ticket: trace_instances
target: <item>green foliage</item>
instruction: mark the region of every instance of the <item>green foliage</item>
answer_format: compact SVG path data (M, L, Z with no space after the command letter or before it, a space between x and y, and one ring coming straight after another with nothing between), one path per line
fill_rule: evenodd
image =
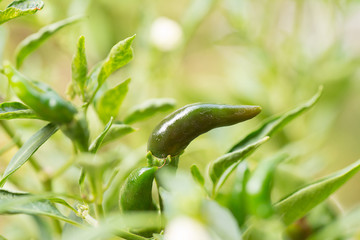
M48 3L51 8L34 21L29 17L23 26L9 24L10 41L6 41L5 34L1 36L1 58L15 59L16 68L7 59L1 67L0 104L1 149L3 172L0 182L0 215L17 214L15 221L1 221L0 238L67 239L108 239L119 238L131 240L195 239L212 240L347 239L359 234L360 213L358 207L342 215L335 209L331 195L360 171L360 160L343 169L317 181L310 180L321 173L332 155L349 159L349 148L356 148L356 138L343 144L344 129L350 129L356 137L357 128L351 126L331 128L338 118L346 122L347 114L356 119L357 85L353 83L360 57L354 51L349 54L347 48L352 49L350 40L337 35L326 50L310 49L300 39L313 39L302 35L304 30L303 19L312 3L299 1L290 8L295 11L284 20L283 11L276 8L280 5L289 12L289 6L271 2L196 0L176 7L177 19L156 18L158 3L143 2L139 16L134 11L136 3L108 2L77 1ZM56 39L46 55L37 55L36 49L62 28L77 22L82 18L72 17L44 27L40 31L25 38L18 46L15 54L10 53L27 26L37 28L44 21L52 21L57 15L81 13L92 17L84 20L78 33L71 32ZM13 1L0 15L0 24L17 17L34 13L43 7L43 1ZM176 96L176 101L186 106L171 114L158 124L148 140L150 131L156 124L150 117L164 114L175 107L175 100L163 96ZM327 89L322 94L322 85L311 99L280 115L271 116L293 105L321 84ZM27 75L47 79L54 88L41 81L33 81L18 70L30 53L35 59L21 70ZM262 109L262 113L249 123L236 125L231 130L219 129L199 138L202 133L215 128L230 125L255 117ZM22 143L19 137L38 128L44 121L48 124ZM219 154L229 139L240 139L226 154ZM119 41L117 36L125 36L134 31L134 22L138 33L137 42L133 47L134 36ZM223 20L218 22L209 16L221 6ZM37 226L33 232L23 225L21 214L30 215L24 222ZM57 92L67 85L70 102ZM302 115L319 102L318 107L307 116ZM103 61L97 60L115 43ZM50 70L46 61L51 58L55 63ZM329 2L316 2L322 6L334 6ZM132 64L124 68L133 58L135 48L137 55ZM96 7L96 15L84 6ZM212 102L229 102L234 105L207 103ZM69 52L73 47L77 38L75 54ZM122 23L119 28L112 28L115 22ZM254 13L260 6L267 11ZM248 131L264 119L254 131ZM292 24L282 29L284 21ZM15 146L19 148L16 152L9 151ZM198 142L187 148L192 140ZM340 13L333 7L331 13ZM118 69L118 75L109 78ZM16 96L23 102L13 101ZM64 69L64 63L72 67Z
M38 32L31 35L26 38L20 43L19 44L16 51L16 68L20 68L23 62L27 56L38 48L50 37L61 29L74 23L75 23L82 19L78 17L72 17L74 18L69 18L52 24L44 27L38 31Z
M147 119L153 116L158 113L165 112L166 112L173 109L174 108L176 103L174 99L171 99L166 98L162 99L150 99L132 108L125 118L123 123L130 124Z
M204 186L205 182L205 180L200 171L196 164L192 165L190 169L191 171L192 176L196 182L200 184L202 186Z
M3 120L15 119L20 118L39 119L35 112L23 104L19 102L5 102L0 104L0 119Z
M44 6L44 2L39 0L19 0L13 2L9 5L8 5L6 9L2 11L0 11L0 25L12 19L22 16L35 13L39 10L41 10Z
M267 141L270 137L265 137L254 143L247 145L243 148L224 155L212 162L210 169L210 176L213 183L213 193L216 194L216 193L239 163L252 153L261 145Z
M306 186L302 188L275 204L276 210L281 217L285 224L290 224L303 216L309 211L327 198L350 179L350 178L360 170L360 160L345 168L329 176L319 180Z
M109 121L102 132L101 132L99 136L96 137L96 138L90 146L89 148L89 152L92 153L96 153L103 141L111 127L113 123L113 118L111 117Z
M82 36L78 38L77 49L74 56L73 55L72 66L72 81L73 79L72 86L75 87L79 91L84 101L85 95L85 86L87 78L88 69L86 56L85 49L85 38L86 37Z
M24 144L14 156L11 160L9 164L6 168L4 172L0 181L0 186L3 186L10 175L11 175L17 170L24 164L25 164L32 155L36 152L38 148L46 142L58 129L58 128L59 127L52 123L49 123L44 127L37 132L27 140Z
M39 215L43 215L77 225L79 225L78 223L70 219L65 216L55 207L54 203L61 203L72 208L63 200L58 198L37 196L23 193L10 192L6 190L0 190L0 214L20 214Z
M98 101L97 100L96 107L97 111L100 118L104 123L108 122L111 117L116 118L120 109L122 103L128 91L128 86L130 82L130 79L127 79L119 84L113 88L108 90L102 95Z

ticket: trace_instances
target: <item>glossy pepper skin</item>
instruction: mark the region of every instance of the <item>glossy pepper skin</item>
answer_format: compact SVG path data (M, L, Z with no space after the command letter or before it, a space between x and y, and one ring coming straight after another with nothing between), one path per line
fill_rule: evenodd
M120 191L120 208L122 212L133 211L140 211L157 210L152 200L152 187L154 178L158 167L143 167L134 170L128 177L124 183Z
M169 115L158 124L153 131L148 141L148 150L155 156L159 158L165 158L168 156L176 156L181 154L191 141L200 135L207 132L212 129L220 127L232 125L255 117L261 111L261 107L257 106L241 105L229 105L213 104L195 103L181 108Z
M45 120L59 124L71 122L73 118L77 112L77 109L69 102L64 99L46 84L41 82L32 81L28 79L7 63L4 67L4 71L8 78L11 86L17 96L27 105L36 112L36 114Z

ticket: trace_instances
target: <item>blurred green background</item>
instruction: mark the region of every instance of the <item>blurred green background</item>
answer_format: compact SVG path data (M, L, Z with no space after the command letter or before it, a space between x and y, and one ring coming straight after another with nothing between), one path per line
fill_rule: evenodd
M124 1L106 0L65 0L61 1L45 0L45 8L34 15L19 18L4 24L0 30L0 59L14 60L14 52L18 43L27 36L46 25L70 16L79 15L86 16L82 22L62 30L43 45L26 60L21 70L31 78L47 82L64 96L71 77L71 61L78 37L83 34L86 39L86 50L90 67L105 57L112 46L120 40L135 34L134 48L135 56L130 64L111 76L108 82L109 87L131 76L130 90L119 114L120 120L132 106L150 98L169 97L177 100L177 107L196 102L236 104L254 104L262 106L263 112L255 119L239 125L215 130L200 137L189 146L182 159L180 166L186 169L196 161L206 173L207 163L224 153L238 140L253 129L264 119L275 114L280 114L304 102L314 94L320 85L324 85L324 92L318 104L306 114L290 124L250 158L255 164L258 159L275 153L278 149L285 149L294 156L293 165L285 166L295 174L310 180L342 168L358 159L360 155L359 139L360 131L360 93L359 69L360 59L360 1L296 0L199 0L159 1L141 0ZM165 113L145 122L134 125L140 130L106 147L111 151L117 148L135 149L145 157L147 139L152 129L165 115ZM48 158L49 172L61 165L71 153L71 144L59 133L37 153L40 159ZM335 197L346 210L360 201L359 184L360 176L356 176L336 193ZM40 121L29 122L17 120L11 124L22 131L23 140L42 125ZM0 167L2 171L16 150L12 150L1 156ZM8 93L7 80L0 76L1 97L5 98ZM32 177L25 167L16 175L20 181ZM93 129L103 129L95 114L92 118ZM10 139L1 132L0 145L5 146ZM0 5L3 10L10 1L3 0ZM33 188L33 183L28 182L28 191Z

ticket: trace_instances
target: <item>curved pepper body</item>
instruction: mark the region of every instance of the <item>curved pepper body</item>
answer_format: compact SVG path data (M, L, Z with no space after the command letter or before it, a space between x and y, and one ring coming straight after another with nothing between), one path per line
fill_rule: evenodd
M179 109L166 117L154 129L148 141L148 150L155 156L161 158L165 158L169 155L174 156L181 154L191 141L200 135L207 132L212 129L220 127L232 125L252 118L258 114L261 110L260 106L238 105L204 104L199 103L195 104L191 104Z
M143 167L134 170L129 176L124 183L121 189L120 194L120 208L123 212L130 211L141 211L156 210L152 200L152 187L154 178L158 167Z
M45 120L56 123L66 123L71 122L74 116L77 112L77 109L69 102L64 99L53 90L49 86L44 83L29 80L9 65L5 65L5 72L9 79L12 88L17 96L27 105L36 112L36 114Z

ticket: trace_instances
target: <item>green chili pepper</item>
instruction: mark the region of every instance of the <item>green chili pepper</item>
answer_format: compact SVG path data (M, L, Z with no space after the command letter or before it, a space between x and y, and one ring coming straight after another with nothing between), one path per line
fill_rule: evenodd
M60 96L52 89L44 83L29 80L15 69L9 64L5 64L4 71L8 78L11 86L17 96L27 105L36 112L36 114L45 120L59 124L71 122L73 118L77 112L77 109L69 102L65 100Z
M280 154L265 160L257 167L251 175L246 185L246 194L245 194L247 210L252 214L259 217L264 218L270 217L274 212L272 203L271 202L271 196L272 182L275 170L278 164L283 161L288 157L286 154Z
M211 129L235 124L252 118L258 114L261 110L260 106L234 105L206 104L200 103L192 104L179 109L166 117L154 129L148 141L148 150L156 157L161 158L165 158L168 156L176 156L181 154L191 141L200 135L207 132Z
M124 183L120 191L120 208L123 212L130 211L140 211L157 210L152 200L152 187L154 178L158 167L143 167L134 170L129 176Z

